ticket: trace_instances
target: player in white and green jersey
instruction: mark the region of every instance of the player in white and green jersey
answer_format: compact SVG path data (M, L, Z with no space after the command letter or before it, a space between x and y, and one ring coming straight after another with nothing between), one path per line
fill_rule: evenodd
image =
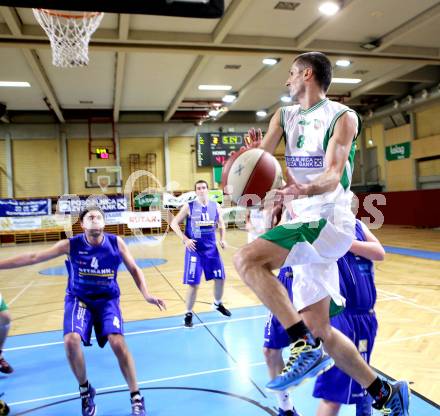
M266 385L275 392L292 388L328 369L335 364L366 388L375 401L373 406L391 416L408 416L409 388L407 382L398 382L392 385L378 377L362 358L352 342L340 332L330 326L329 307L331 297L337 305L343 304L344 299L339 293L339 284L336 260L348 251L354 238L355 218L351 210L352 195L350 189L356 139L361 129L360 118L354 111L343 105L325 98L332 78L332 64L324 54L317 52L310 52L297 56L292 65L286 85L299 104L279 109L272 118L268 130L259 147L273 154L282 137L286 139L287 186L275 193L276 200L273 209L273 219L284 205L294 213L294 219L291 223L275 227L238 251L234 257L234 263L240 276L279 320L286 330L291 340L291 355L283 372ZM293 291L297 300L295 311L285 289L271 271L284 266L291 266L300 272L301 278L296 279ZM251 133L251 137L258 140L260 135Z

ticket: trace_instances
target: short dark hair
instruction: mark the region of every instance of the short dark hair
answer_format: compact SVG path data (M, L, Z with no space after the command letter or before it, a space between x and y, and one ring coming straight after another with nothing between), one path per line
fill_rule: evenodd
M312 70L316 80L318 84L324 92L327 92L331 82L332 78L332 65L330 61L326 55L320 52L308 52L299 55L294 59L294 63L297 63L305 68L310 67Z
M79 217L80 221L82 222L86 214L91 211L97 211L101 213L104 218L105 218L105 216L104 212L99 206L95 205L88 205L80 212Z
M194 190L196 190L196 188L197 184L204 183L209 190L209 186L207 181L203 180L199 180L195 182L194 186Z

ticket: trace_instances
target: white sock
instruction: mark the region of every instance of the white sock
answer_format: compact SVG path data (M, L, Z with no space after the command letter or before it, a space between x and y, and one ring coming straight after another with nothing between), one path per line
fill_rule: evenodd
M221 300L216 300L215 298L214 303L217 307L218 306L222 303Z
M275 393L280 410L281 409L285 411L294 409L293 408L293 404L290 398L289 393L288 391L278 391L280 392L275 392Z

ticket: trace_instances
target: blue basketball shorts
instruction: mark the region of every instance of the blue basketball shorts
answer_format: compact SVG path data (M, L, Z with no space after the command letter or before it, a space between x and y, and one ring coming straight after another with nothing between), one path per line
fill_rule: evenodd
M111 299L102 299L84 302L78 298L67 293L65 297L64 322L64 335L74 332L80 335L84 345L91 346L91 340L92 328L94 327L98 344L101 348L105 346L109 334L119 334L123 335L123 321L119 303L119 297Z
M264 347L272 349L281 349L289 346L291 342L289 337L286 331L276 316L269 312L268 318L265 325L264 334ZM292 300L292 272L290 267L284 267L286 268L281 268L278 275L278 279L283 285L286 289L288 293L290 300Z
M353 341L365 361L369 363L378 327L377 321L375 313L353 313L349 310L346 310L331 319L332 326L338 329ZM367 393L363 387L346 374L336 367L333 368L319 376L316 381L314 389L313 396L335 402L345 404L356 404L361 402Z
M217 248L215 246L215 250L210 250L210 253L202 252L194 252L186 249L184 263L184 272L183 283L191 285L200 285L201 277L203 271L206 280L208 281L213 279L224 280L225 276L224 266Z

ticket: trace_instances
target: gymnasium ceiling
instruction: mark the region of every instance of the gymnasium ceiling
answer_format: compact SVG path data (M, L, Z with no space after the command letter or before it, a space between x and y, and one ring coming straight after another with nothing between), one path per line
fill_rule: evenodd
M281 105L280 98L286 91L284 85L293 57L300 52L317 50L328 53L333 63L342 58L350 60L352 64L347 68L335 67L334 77L361 78L359 84L332 84L328 94L366 114L383 106L439 87L440 77L440 0L344 0L340 11L332 17L325 17L318 10L320 0L298 0L283 2L276 0L225 0L225 15L220 19L197 19L146 15L106 14L91 43L89 66L84 68L60 69L53 66L47 37L34 18L31 9L0 6L0 81L29 81L31 88L0 88L0 102L7 105L9 121L19 121L30 115L64 122L85 115L111 115L118 121L159 121L180 120L196 122L200 120L211 121L205 116L223 97L224 93L198 90L198 84L230 84L239 98L228 106L228 112L222 114L224 121L259 121L254 112L264 109L270 114ZM270 67L263 64L261 59L269 57L280 59L277 65ZM281 9L276 7L280 2L293 9Z

